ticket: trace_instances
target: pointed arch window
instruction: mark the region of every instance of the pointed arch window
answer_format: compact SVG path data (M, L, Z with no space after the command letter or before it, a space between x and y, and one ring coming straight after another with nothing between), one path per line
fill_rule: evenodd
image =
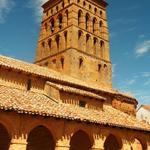
M62 56L61 61L61 66L63 70L64 67L64 58Z
M86 20L85 18L86 22L85 24L86 26L86 30L88 30L89 26L90 17L89 14L86 14Z
M66 10L65 15L66 19L66 23L68 26L68 10Z
M96 18L93 18L93 33L97 32L96 31L96 26L97 22Z
M32 82L32 80L30 78L27 82L27 91L31 90Z
M79 70L83 65L83 58L79 58Z
M102 58L106 57L104 56L105 54L105 45L104 41L101 40L100 43L100 54Z
M62 29L62 18L63 20L62 15L61 13L58 17L58 25L59 29Z
M93 51L94 55L96 55L97 51L97 47L98 39L96 38L95 37L93 41L94 53Z
M43 47L41 48L45 48L45 42L42 42L41 46Z
M54 31L54 20L53 18L50 22L50 28L52 34Z
M56 37L56 41L57 51L59 51L60 47L60 36L58 34Z
M82 17L83 13L80 9L78 12L78 25L80 28L82 21Z
M64 31L65 43L65 48L67 48L67 44L68 36L67 30L65 33Z
M83 39L82 41L83 37L83 33L80 29L78 32L78 48L82 50L83 44Z
M45 23L44 27L45 25L45 31L47 31L48 27L47 23Z
M49 50L51 50L52 46L52 40L50 39L49 38L48 43Z
M100 17L104 16L103 15L103 12L101 10L100 12Z

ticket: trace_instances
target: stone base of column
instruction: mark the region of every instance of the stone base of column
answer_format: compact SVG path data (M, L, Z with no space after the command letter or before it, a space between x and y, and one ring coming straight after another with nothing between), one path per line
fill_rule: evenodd
M91 150L104 150L104 148L91 148Z
M10 145L9 150L26 150L27 144L27 143L21 140L13 140Z
M57 146L56 145L55 150L69 150L70 149L69 145L68 147L64 146Z

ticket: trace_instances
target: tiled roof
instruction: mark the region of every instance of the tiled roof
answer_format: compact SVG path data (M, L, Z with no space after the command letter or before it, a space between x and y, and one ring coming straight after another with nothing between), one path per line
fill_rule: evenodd
M53 87L61 91L72 93L78 94L79 95L88 97L93 98L100 100L101 100L105 101L106 99L107 98L98 95L91 92L90 92L83 90L71 87L63 85L53 83L49 82L46 83Z
M150 105L143 105L144 108L150 111Z
M92 90L96 90L102 92L110 93L111 94L123 96L128 98L133 102L137 103L136 99L133 97L129 95L122 93L118 92L117 90L109 89L105 89L104 87L100 87L100 84L99 86L88 83L88 85L86 82L79 80L75 78L69 77L71 76L64 75L51 69L50 69L33 64L27 63L22 61L7 57L0 55L0 66L5 67L3 68L14 69L18 71L21 71L28 74L32 74L38 76L40 76L47 79L56 80L60 82L64 82L70 84Z
M100 124L100 125L104 125L116 127L121 127L131 129L146 131L150 132L150 126L147 124L143 122L137 121L135 117L131 116L113 108L111 107L113 106L104 106L104 110L94 110L85 108L81 108L81 107L68 104L64 104L60 102L55 101L55 100L50 98L45 95L29 91L25 91L8 87L2 86L0 86L0 109L5 111L10 110L20 113L30 114L53 117L57 118L61 118L70 120L86 122Z

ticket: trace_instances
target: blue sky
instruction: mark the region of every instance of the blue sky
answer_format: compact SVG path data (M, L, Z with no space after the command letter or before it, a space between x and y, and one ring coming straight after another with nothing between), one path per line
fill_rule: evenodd
M110 42L111 58L113 66L113 87L122 91L130 94L135 96L139 100L140 104L150 104L150 0L106 0L109 4L107 11L108 20L110 36ZM35 51L39 33L41 16L41 12L40 5L47 0L0 0L0 54L24 60L24 61L33 62L34 60Z

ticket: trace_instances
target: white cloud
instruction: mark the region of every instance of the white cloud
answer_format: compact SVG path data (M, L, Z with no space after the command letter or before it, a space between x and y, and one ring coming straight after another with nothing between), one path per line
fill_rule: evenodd
M130 79L132 80L127 80L126 83L128 85L132 85L137 82L136 81L135 79Z
M146 86L150 85L150 80L149 78L146 82L145 80L144 86Z
M141 34L137 37L140 38L145 38L145 34Z
M109 35L110 38L116 37L118 35L114 32L111 32Z
M36 18L36 21L39 22L41 21L42 11L43 10L41 6L46 2L49 0L28 0L28 2L27 7L33 9L35 18Z
M150 77L150 72L142 72L142 77Z
M138 44L135 49L136 56L139 56L137 57L142 56L149 51L150 51L150 40L147 40L143 42Z
M6 17L10 11L11 11L14 6L14 4L15 4L13 0L0 0L0 23L4 23L6 18Z
M117 64L112 64L112 77L115 77L116 76L115 72Z

